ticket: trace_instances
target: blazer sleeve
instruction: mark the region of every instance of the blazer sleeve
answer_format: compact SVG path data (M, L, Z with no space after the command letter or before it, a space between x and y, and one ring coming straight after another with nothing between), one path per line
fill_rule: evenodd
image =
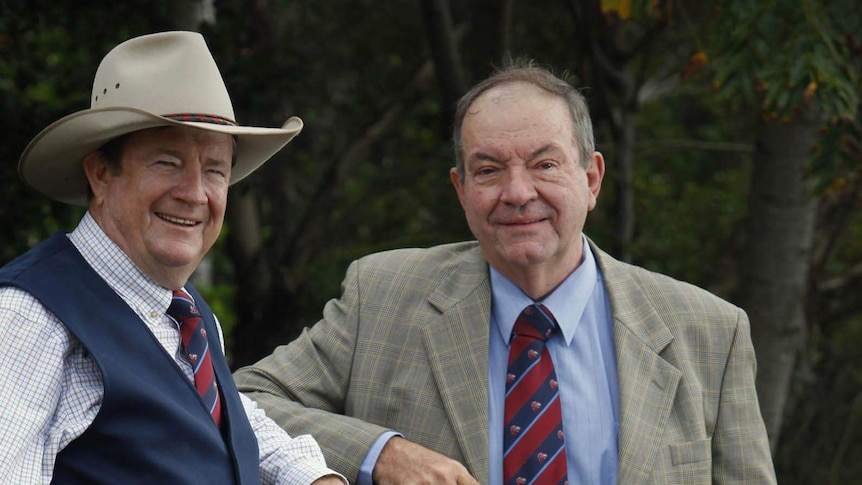
M750 325L746 313L739 308L737 326L729 353L721 386L719 406L715 430L712 437L713 455L713 484L743 483L771 484L777 483L766 430L762 420L755 386L756 368L755 354L750 334Z
M325 306L322 319L292 342L276 348L271 355L250 366L238 370L234 375L238 389L256 401L266 414L292 435L311 434L320 444L329 467L343 473L352 483L357 480L360 465L374 442L387 429L361 420L344 415L346 398L350 382L350 371L355 351L359 311L358 262L350 264L342 288L342 298L330 300Z

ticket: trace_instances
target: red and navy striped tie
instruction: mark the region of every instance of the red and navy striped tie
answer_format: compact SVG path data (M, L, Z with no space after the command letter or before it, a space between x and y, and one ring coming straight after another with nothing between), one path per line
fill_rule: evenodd
M540 304L533 304L524 309L516 320L511 341L506 382L504 446L504 483L513 485L542 484L568 484L566 458L558 384L552 360L544 342L558 329L553 316L547 308Z
M180 325L180 332L186 356L193 367L195 388L196 387L217 426L220 424L220 402L217 384L215 378L204 323L197 308L189 295L181 290L173 291L173 298L167 314L174 318Z

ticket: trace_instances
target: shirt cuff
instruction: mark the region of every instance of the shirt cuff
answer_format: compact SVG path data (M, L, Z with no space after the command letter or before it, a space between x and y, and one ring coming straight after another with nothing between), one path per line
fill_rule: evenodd
M290 473L290 477L286 479L279 478L278 485L311 484L318 479L329 476L335 476L341 479L343 485L349 485L348 480L342 475L322 465L306 464L292 468Z
M381 452L390 439L397 436L403 437L403 435L395 431L387 431L379 436L370 449L360 467L356 485L373 485L372 473Z
M279 471L277 479L275 483L279 485L306 484L310 484L320 478L327 476L336 476L340 478L345 485L349 484L348 480L341 474L327 467L323 456L316 443L310 435L301 435L293 438L293 445L301 448L306 446L310 452L313 448L316 452L307 454L294 450L294 456L297 460L289 466ZM305 455L300 457L300 454Z

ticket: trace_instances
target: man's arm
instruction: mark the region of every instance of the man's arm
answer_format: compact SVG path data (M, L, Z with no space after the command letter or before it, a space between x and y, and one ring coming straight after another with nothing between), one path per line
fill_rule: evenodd
M737 327L730 350L722 383L717 424L712 438L713 456L713 482L718 484L727 483L751 483L764 484L777 483L767 435L760 411L755 386L756 362L747 315L739 309Z
M46 445L51 439L48 428L57 408L62 393L63 379L63 363L69 351L69 336L62 325L52 325L43 320L31 320L34 310L25 299L36 301L26 293L16 289L5 289L0 292L0 361L0 483L41 483L50 481L53 464L58 450ZM48 314L38 306L42 313Z
M330 483L347 485L346 479L327 468L323 455L316 441L310 435L291 437L273 421L266 417L265 413L249 398L240 393L240 398L258 442L260 461L261 481L265 484L319 484Z
M253 365L239 370L234 375L238 389L255 400L270 418L292 435L311 434L320 445L329 466L345 475L352 482L356 481L361 463L377 438L388 429L344 415L357 332L358 316L358 279L356 273L357 264L353 263L348 270L342 289L343 297L331 301L325 306L322 319L310 329L305 330L294 342L276 349L272 354Z
M331 301L325 306L322 319L310 329L306 329L294 342L278 348L269 356L255 364L237 371L235 377L238 388L256 401L273 420L293 435L310 434L318 441L330 467L342 473L352 482L357 482L360 468L379 436L391 430L347 415L353 413L364 415L357 408L375 406L374 399L387 400L386 383L376 379L374 369L364 369L356 372L363 378L351 378L356 350L360 308L365 304L365 315L372 311L366 307L379 303L359 301L359 262L353 262L342 285L343 297ZM410 477L437 476L448 474L453 481L421 482L414 483L474 483L460 463L441 454L399 437L387 441L373 467L374 479L380 483L393 483L386 478L392 476L402 483ZM392 283L378 273L390 274L394 272L380 270L370 284L385 286ZM369 267L379 268L386 265L376 260L367 263ZM362 329L372 333L381 329ZM418 460L421 455L429 460ZM458 469L457 473L445 472ZM383 308L387 313L393 309Z
M293 438L277 424L266 416L265 412L251 399L240 393L240 400L258 443L262 484L301 484L328 485L347 484L347 479L327 467L323 454L314 438L308 435L303 435ZM219 339L222 345L222 353L224 353L224 342L223 331L217 317L214 316Z

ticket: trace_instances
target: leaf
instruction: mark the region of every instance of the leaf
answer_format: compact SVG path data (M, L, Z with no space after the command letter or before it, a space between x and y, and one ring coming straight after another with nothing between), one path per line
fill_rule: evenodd
M799 55L795 60L789 72L788 80L791 85L794 85L802 81L807 74L810 60L807 55Z
M610 17L615 16L621 20L628 20L632 15L632 9L631 0L601 0L601 10L603 14Z

